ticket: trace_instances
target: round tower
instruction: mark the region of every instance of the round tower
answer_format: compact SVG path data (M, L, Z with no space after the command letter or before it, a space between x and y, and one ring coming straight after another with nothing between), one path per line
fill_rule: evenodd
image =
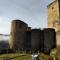
M51 50L52 49L56 47L56 34L54 29L50 28L46 28L42 31L44 31L44 51L45 53L49 53Z
M22 21L20 20L13 20L12 23L11 28L10 41L10 48L19 49L25 49L26 43L26 33L28 25Z
M31 48L33 51L37 51L41 50L41 44L43 40L42 39L41 31L42 32L40 29L32 29L31 34Z

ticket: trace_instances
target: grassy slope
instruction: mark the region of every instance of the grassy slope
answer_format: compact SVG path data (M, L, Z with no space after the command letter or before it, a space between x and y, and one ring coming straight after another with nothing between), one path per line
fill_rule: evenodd
M14 54L4 54L0 55L0 58L8 58L10 58L6 60L32 60L32 59L31 55L27 54L24 54L16 53ZM46 58L49 56L42 54L40 54L40 60L48 60ZM0 60L3 60L1 59L0 59Z
M8 58L11 60L32 60L30 55L27 55L15 53L16 54L4 54L0 55L0 58L5 58L3 59Z

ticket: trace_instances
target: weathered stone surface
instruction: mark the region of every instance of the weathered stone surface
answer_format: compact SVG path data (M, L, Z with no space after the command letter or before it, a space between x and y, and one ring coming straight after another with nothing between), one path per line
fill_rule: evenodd
M54 28L57 32L59 29L59 9L58 0L55 0L55 1L48 5L48 28Z
M60 34L58 33L60 30L60 0L56 0L54 1L50 4L48 6L48 28L54 28L56 32L56 38L57 46L60 45Z
M11 29L10 42L10 48L19 49L24 49L26 45L26 34L27 28L27 24L22 21L18 20L13 20L12 22Z

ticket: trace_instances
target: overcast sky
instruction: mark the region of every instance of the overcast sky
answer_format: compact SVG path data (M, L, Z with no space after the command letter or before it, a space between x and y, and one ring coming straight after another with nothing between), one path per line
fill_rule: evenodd
M47 5L51 3L53 0L0 0L0 33L7 34L9 34L11 29L11 21L15 19L19 19L25 22L30 26L33 28L43 28L47 27Z

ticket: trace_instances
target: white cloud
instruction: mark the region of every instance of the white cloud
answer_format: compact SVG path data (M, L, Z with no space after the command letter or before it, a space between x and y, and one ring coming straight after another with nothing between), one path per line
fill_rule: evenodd
M11 24L9 20L7 19L9 18L3 17L0 16L0 33L2 33L6 34L10 32L10 28Z
M0 24L1 24L3 20L4 20L2 16L0 16Z

